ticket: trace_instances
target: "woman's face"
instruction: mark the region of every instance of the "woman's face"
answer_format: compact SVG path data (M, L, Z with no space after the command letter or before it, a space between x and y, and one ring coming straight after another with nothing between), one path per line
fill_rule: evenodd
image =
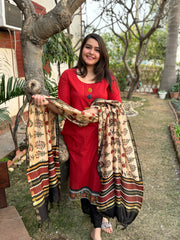
M88 66L92 66L94 65L99 61L100 57L100 50L98 42L93 38L89 38L84 46L82 50L82 57L84 61Z

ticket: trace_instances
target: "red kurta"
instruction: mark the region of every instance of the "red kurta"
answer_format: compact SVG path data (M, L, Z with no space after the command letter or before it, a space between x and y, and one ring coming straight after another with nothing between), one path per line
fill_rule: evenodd
M97 171L98 151L98 123L91 123L84 127L80 127L66 119L62 133L66 144L70 154L70 188L71 198L74 199L87 198L93 203L99 192L101 188L101 184L99 176ZM121 102L120 92L118 87L116 81L113 81L112 86L112 91L109 90L107 81L104 78L101 82L95 83L85 83L79 80L76 74L76 69L69 69L64 71L60 78L59 85L58 93L58 97L65 102L75 108L82 111L90 107L91 103L97 98L100 98L112 100L117 100Z

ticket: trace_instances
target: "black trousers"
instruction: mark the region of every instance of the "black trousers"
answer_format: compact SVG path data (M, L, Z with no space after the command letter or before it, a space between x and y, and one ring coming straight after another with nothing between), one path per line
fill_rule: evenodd
M81 200L81 207L83 212L89 215L90 215L91 221L94 226L94 228L101 228L102 220L103 217L100 214L97 210L97 207L94 205L90 204L89 200L84 198L82 199Z

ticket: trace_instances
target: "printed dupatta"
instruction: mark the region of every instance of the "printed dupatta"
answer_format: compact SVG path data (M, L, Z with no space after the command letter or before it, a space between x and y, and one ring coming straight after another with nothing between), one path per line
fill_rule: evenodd
M97 205L98 211L107 216L112 218L117 217L117 221L125 227L131 223L136 217L142 205L143 189L142 175L136 148L131 129L122 105L119 101L110 100L96 99L92 105L98 108L98 115L83 112L73 108L65 103L61 100L47 97L50 102L63 111L63 114L67 119L80 126L85 126L89 123L99 121L99 130L98 143L99 157L97 169L102 183L102 188L97 201ZM56 115L43 106L37 106L31 103L29 107L29 123L27 129L28 147L28 157L27 178L30 185L30 190L34 207L36 212L38 221L41 223L48 218L48 202L59 201L60 191L60 170L58 150L58 137L56 133Z
M118 222L125 227L133 222L142 206L143 194L143 184L140 164L134 139L131 127L122 104L117 101L98 99L92 104L99 108L99 124L98 147L99 153L98 168L98 172L101 178L102 188L98 198L97 205L98 211L111 218L117 217Z
M60 201L60 180L61 176L60 169L60 153L63 149L59 149L59 144L60 136L59 128L56 116L57 115L44 106L38 106L30 102L29 107L28 116L27 135L27 144L28 148L27 155L27 179L30 187L30 191L32 199L33 205L37 218L38 224L41 225L48 217L48 207L49 203L58 202ZM85 113L73 108L62 101L58 99L54 98L49 98L46 96L47 99L56 105L56 107L62 110L65 117L71 121L81 126L86 126L90 122L98 122L98 116L94 114L89 114ZM63 155L67 153L62 152Z
M48 218L48 206L49 202L56 202L60 201L60 174L59 151L59 147L56 129L56 115L49 111L43 106L37 106L30 102L29 107L29 115L27 129L27 143L28 147L27 152L27 178L29 185L34 209L36 213L37 219L39 226Z

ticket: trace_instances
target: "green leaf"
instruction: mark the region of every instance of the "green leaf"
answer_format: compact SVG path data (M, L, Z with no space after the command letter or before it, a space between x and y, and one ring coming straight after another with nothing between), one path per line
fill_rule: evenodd
M24 86L25 80L21 79L15 79L13 82L13 77L10 77L7 81L7 86L6 84L5 77L4 74L1 78L0 85L0 104L5 103L6 101L18 96L24 95Z
M61 32L57 34L50 37L48 41L43 47L43 55L42 59L43 67L47 61L48 60L52 63L58 62L61 63L68 63L71 67L74 63L74 62L77 58L74 48L73 49L72 44L70 36L65 36L67 35L63 32Z

